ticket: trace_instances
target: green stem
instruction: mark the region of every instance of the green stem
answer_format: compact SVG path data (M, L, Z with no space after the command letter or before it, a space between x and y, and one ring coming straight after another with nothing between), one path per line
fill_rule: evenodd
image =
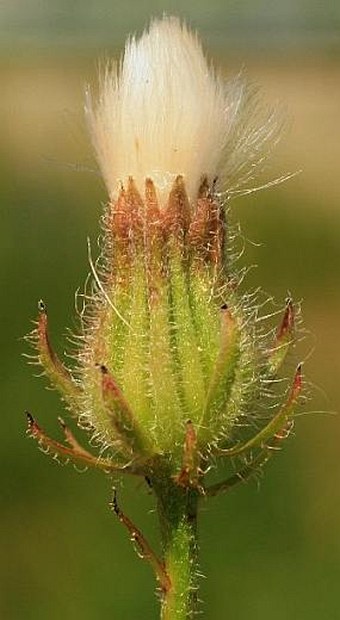
M158 502L158 511L160 522L164 567L170 582L169 588L163 593L161 613L161 620L192 620L196 611L197 601L197 573L198 557L197 534L197 514L198 494L196 490L181 487L174 483L172 479L167 477L160 482L158 480L154 488Z

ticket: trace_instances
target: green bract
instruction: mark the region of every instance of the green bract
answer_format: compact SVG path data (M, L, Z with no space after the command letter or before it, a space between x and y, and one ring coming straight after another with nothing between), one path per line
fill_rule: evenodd
M48 340L46 311L41 308L36 337L39 359L52 383L62 394L70 410L117 462L118 467L126 467L147 476L162 462L168 473L178 480L202 486L202 473L216 456L235 449L231 446L234 439L234 427L244 419L254 417L264 396L264 390L275 377L293 340L294 310L289 299L275 340L264 346L262 333L258 331L255 309L249 309L238 292L228 262L228 227L224 205L209 186L207 179L203 179L195 203L188 202L183 177L176 178L165 209L159 208L153 182L147 179L144 196L139 195L132 178L115 201L111 201L106 210L100 276L91 262L95 277L94 292L82 316L82 336L78 354L78 364L71 376L52 351ZM189 426L192 439L190 446L192 471L185 479L182 469L187 456L182 452ZM280 425L284 426L287 416L280 416ZM289 396L288 402L295 405L296 397Z

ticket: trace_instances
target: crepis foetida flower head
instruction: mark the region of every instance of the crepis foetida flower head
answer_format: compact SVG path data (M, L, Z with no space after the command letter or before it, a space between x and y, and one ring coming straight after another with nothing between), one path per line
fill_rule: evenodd
M95 153L107 190L108 200L103 219L103 237L100 257L95 266L90 257L93 285L80 314L80 331L74 367L69 370L53 351L49 340L46 308L41 302L37 325L32 335L38 359L51 383L59 390L70 414L99 446L99 456L80 446L69 428L61 421L66 443L51 440L29 413L29 431L44 449L62 458L103 469L113 475L126 473L144 477L156 495L163 529L163 559L155 558L138 529L133 536L155 569L163 595L163 618L189 618L194 605L195 571L175 562L181 543L196 558L195 517L199 500L227 489L257 472L290 431L302 386L301 365L297 368L289 386L276 404L272 405L283 363L296 338L297 307L287 298L277 327L264 331L254 293L241 293L233 262L233 231L229 221L229 198L250 185L277 138L277 126L270 113L262 113L257 92L239 76L226 82L206 58L197 36L175 17L155 18L140 38L130 37L120 62L109 62L100 71L98 89L86 89L85 113ZM205 473L219 462L231 470L226 479L207 485ZM131 533L134 527L121 511L114 496L113 509Z

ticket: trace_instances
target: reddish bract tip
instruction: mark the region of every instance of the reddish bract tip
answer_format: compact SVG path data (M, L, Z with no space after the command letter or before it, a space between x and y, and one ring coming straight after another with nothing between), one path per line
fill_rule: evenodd
M290 399L291 401L296 400L301 392L303 383L302 374L302 363L300 363L297 367L294 378L292 388L291 395Z
M112 394L116 398L121 396L121 392L116 382L113 377L109 372L106 366L102 365L101 364L100 369L102 377L102 389L104 394Z
M30 412L26 411L25 413L27 418L28 426L28 430L32 430L33 429L35 425L35 421L33 417Z
M295 316L294 307L291 299L289 298L286 303L286 306L281 324L279 327L277 334L277 340L280 341L288 335L292 333L294 326L295 320Z

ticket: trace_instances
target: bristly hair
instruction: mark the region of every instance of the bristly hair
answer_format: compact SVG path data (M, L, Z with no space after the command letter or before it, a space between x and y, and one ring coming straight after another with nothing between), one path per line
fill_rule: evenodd
M98 98L94 98L87 88L85 111L97 159L110 197L115 199L122 184L126 185L127 179L132 176L139 191L143 194L145 179L150 177L154 182L161 206L165 205L174 180L179 174L183 176L190 202L195 200L202 176L207 177L210 184L219 176L219 190L229 192L251 181L255 169L264 159L277 134L277 122L271 118L271 113L259 113L258 101L253 89L240 76L227 82L213 68L206 58L197 36L175 17L165 17L152 20L149 27L139 39L133 37L128 40L120 63L108 63L100 73Z

